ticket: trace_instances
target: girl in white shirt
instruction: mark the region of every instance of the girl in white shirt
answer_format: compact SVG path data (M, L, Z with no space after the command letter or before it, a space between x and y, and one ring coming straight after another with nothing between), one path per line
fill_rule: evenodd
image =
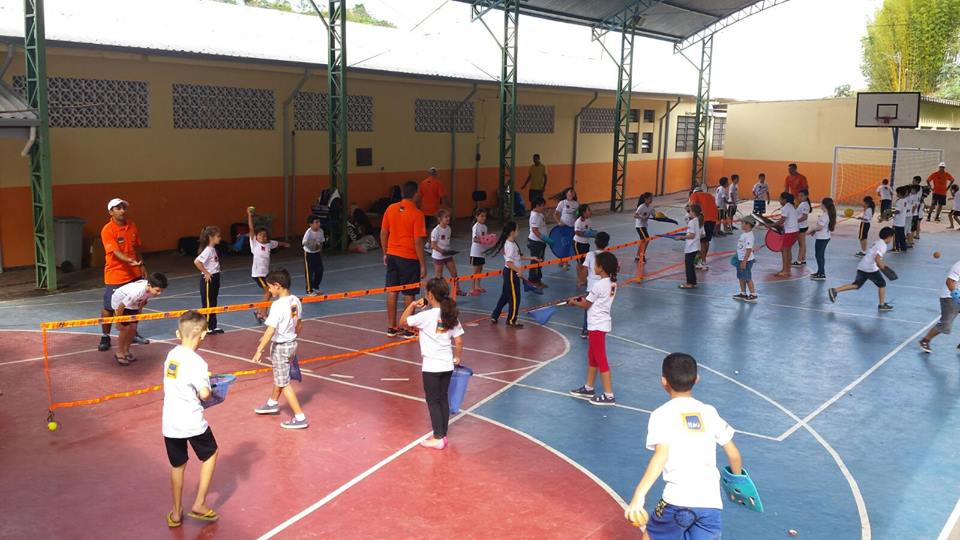
M640 240L637 251L635 262L640 262L642 256L645 260L645 251L648 244L650 236L647 229L648 221L654 214L654 209L652 203L653 194L649 192L645 192L640 196L634 216L635 220L635 227Z
M789 277L791 265L792 245L796 243L799 232L799 215L793 203L794 199L793 195L788 192L781 193L779 201L781 205L781 218L777 224L783 227L783 243L781 251L782 263L781 271L775 274L776 277Z
M869 233L872 219L874 217L875 205L873 198L867 195L863 200L863 209L859 220L860 220L858 236L860 244L860 250L855 256L864 256L867 248L867 241L869 237Z
M590 250L590 239L587 235L591 228L590 221L592 214L590 207L585 204L579 207L579 216L574 225L574 251L575 255L586 255ZM577 287L584 286L586 278L586 271L581 264L577 264Z
M487 213L486 209L479 208L474 211L475 222L473 225L471 234L472 238L470 253L470 264L472 265L474 274L481 274L485 265L484 248L480 243L481 237L488 235L488 230L486 225ZM472 289L469 296L477 296L486 292L481 286L481 278L475 278L472 283Z
M809 194L808 190L800 190L799 195L799 203L797 204L798 222L798 235L797 239L798 247L798 255L797 260L793 262L793 266L804 266L806 263L806 234L808 230L808 218L812 208L809 199Z
M831 234L836 225L836 209L832 198L823 198L821 205L821 212L816 222L810 229L808 234L814 238L815 242L815 256L817 264L817 269L815 273L811 275L811 279L817 281L825 281L825 250L831 238Z
M221 242L221 233L219 228L215 226L207 226L201 231L198 241L200 251L193 263L201 273L202 277L200 284L201 303L203 308L218 306L218 296L221 282L220 275L220 265L216 246ZM208 334L222 334L224 330L217 328L217 314L206 314Z
M507 307L507 317L506 326L513 328L523 328L522 324L517 322L521 297L521 261L541 262L537 258L523 256L516 242L517 230L517 224L511 221L505 224L497 243L491 248L484 252L487 255L492 256L502 251L504 256L503 283L501 295L496 306L491 315L491 324L497 324L500 315L504 308Z
M701 226L703 222L703 217L701 209L699 205L694 204L687 207L688 216L687 229L685 237L684 254L686 277L686 283L680 285L679 288L684 289L691 289L696 288L697 284L696 269L696 260L700 250Z
M612 329L612 305L617 289L616 278L618 263L616 256L609 252L601 252L596 255L595 271L598 277L585 298L577 298L569 301L569 304L587 310L588 345L588 367L585 385L570 392L574 396L590 399L592 405L613 406L616 402L613 392L610 370L606 354L605 337ZM595 393L595 382L598 371L603 387L603 393Z
M572 188L568 188L564 190L562 197L555 210L554 215L555 220L562 226L573 228L576 220L579 214L579 209L580 205L577 199L576 191ZM562 262L559 267L565 271L570 267L568 262Z
M452 281L454 294L458 296L465 296L466 292L458 287L458 277L456 265L451 248L452 230L450 226L451 220L451 212L446 209L440 209L436 214L438 225L432 230L430 238L431 248L431 256L434 265L436 278L442 278L444 267L448 270Z
M462 335L465 333L458 319L458 310L454 301L450 296L450 291L446 281L439 277L431 280L426 284L426 296L407 306L400 318L400 325L419 329L418 337L422 359L422 376L425 398L431 420L433 435L421 442L421 446L438 450L444 449L447 445L447 433L450 415L448 391L455 364L459 366L463 347ZM413 314L414 309L424 309L417 314Z

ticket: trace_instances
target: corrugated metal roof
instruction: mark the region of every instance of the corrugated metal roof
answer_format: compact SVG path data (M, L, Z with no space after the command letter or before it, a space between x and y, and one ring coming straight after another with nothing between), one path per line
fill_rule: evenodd
M11 89L0 81L0 128L9 127L28 127L40 125L36 113L30 110L26 102Z
M47 41L53 44L134 49L141 51L299 64L320 67L326 66L327 42L325 28L316 17L200 0L47 0L45 5ZM495 82L500 70L499 51L479 25L431 36L398 29L348 23L348 64L352 68L427 76ZM598 45L592 58L579 51L567 55L531 47L519 54L519 83L525 84L615 91L617 71L614 63L600 54ZM19 0L0 0L0 39L21 41L23 33L23 2ZM640 93L689 95L695 81L691 74L688 87L669 77L651 77L635 84L634 90Z

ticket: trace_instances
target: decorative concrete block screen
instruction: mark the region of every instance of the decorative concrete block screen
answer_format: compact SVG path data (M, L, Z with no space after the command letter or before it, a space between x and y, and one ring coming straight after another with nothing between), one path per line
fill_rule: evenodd
M149 83L142 81L135 81L54 77L49 77L48 82L49 120L51 127L60 128L149 128ZM26 82L24 76L15 76L13 82L15 91L26 98Z
M326 131L328 127L327 93L300 91L294 101L294 126L297 131ZM349 95L347 101L347 117L348 131L363 132L374 132L374 101L372 96L354 95Z
M415 99L415 132L450 132L450 118L451 114L461 102L452 100L424 99ZM464 133L474 132L474 107L472 102L467 102L462 105L453 119L453 123L457 132Z
M517 112L517 133L554 133L555 107L551 105L518 105Z
M173 121L175 129L248 130L273 130L275 126L275 92L269 89L232 87L188 84L173 84Z
M579 129L580 133L614 133L616 126L616 113L614 108L586 108L582 113L580 119L580 125Z

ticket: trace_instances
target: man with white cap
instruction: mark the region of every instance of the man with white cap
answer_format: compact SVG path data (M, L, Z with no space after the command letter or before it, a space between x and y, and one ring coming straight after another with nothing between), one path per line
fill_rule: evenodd
M105 286L103 307L101 317L114 317L111 300L114 291L125 284L138 280L147 275L140 253L141 239L137 226L127 216L128 202L121 198L114 198L108 202L107 209L112 219L101 229L101 239L105 252L104 282ZM103 331L98 350L105 351L111 347L110 335L111 323L102 325ZM136 334L133 342L140 344L149 344L148 340Z
M927 222L931 221L931 217L934 207L936 207L936 214L935 221L939 222L942 208L946 203L947 193L950 187L954 182L954 178L945 169L945 162L940 162L937 170L928 176L927 183L932 189L932 200L928 211Z

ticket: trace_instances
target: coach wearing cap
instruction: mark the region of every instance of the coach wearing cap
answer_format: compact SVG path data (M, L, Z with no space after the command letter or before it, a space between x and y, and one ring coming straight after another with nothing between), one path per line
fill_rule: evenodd
M931 217L935 207L936 215L935 220L939 222L942 208L947 202L947 195L948 191L954 182L954 178L946 170L945 162L940 162L938 166L938 170L929 175L927 179L927 183L932 189L933 194L927 217L927 222L931 221Z
M114 198L106 205L111 218L101 229L101 238L105 255L104 278L104 299L101 317L113 317L114 313L111 303L112 294L118 288L147 275L140 253L141 239L137 226L127 216L129 202L120 198ZM110 334L111 324L107 323L102 326L103 331L98 350L105 351L111 347ZM149 344L148 340L137 334L134 339L134 343Z

